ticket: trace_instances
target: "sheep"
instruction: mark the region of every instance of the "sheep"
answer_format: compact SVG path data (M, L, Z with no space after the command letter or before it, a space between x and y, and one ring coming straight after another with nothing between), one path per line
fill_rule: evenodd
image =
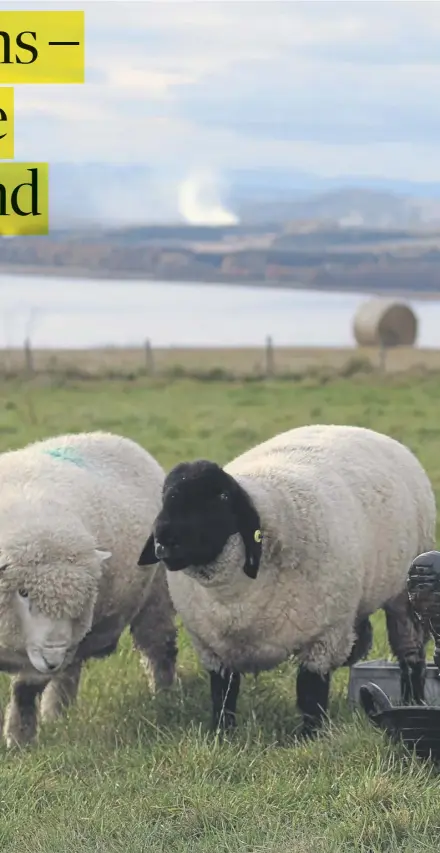
M241 674L270 670L291 657L298 662L297 703L303 719L299 737L315 736L327 714L331 673L340 666L352 665L369 654L372 642L371 614L384 608L390 645L400 664L403 701L423 701L427 637L412 613L406 590L407 568L416 554L433 547L436 511L433 489L425 471L409 449L390 437L362 427L336 425L311 425L289 430L251 449L224 467L206 460L178 464L165 478L162 505L139 559L139 565L165 564L172 601L210 677L214 729L234 727Z
M36 738L38 726L37 703L43 720L56 720L77 696L82 666L90 658L106 657L116 650L121 633L128 626L153 690L170 687L174 680L176 656L175 612L169 594L164 566L154 566L150 572L142 572L137 565L139 551L145 539L145 526L150 527L159 509L165 472L156 460L138 444L126 438L106 432L88 432L46 439L0 455L0 670L12 675L10 699L3 732L7 746L25 746Z

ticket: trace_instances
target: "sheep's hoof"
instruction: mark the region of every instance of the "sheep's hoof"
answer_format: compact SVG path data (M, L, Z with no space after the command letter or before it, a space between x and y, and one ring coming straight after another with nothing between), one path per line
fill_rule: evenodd
M12 712L7 712L2 732L5 743L8 750L17 749L22 749L31 746L36 742L38 734L37 720L34 715L24 715L24 719L17 715L12 708Z
M65 707L62 703L58 704L51 704L47 703L42 707L41 712L41 720L44 724L49 723L53 723L57 721L64 716L65 711Z
M314 724L305 722L296 734L296 739L300 742L308 741L309 740L314 740L318 736L320 729L319 724Z
M29 735L22 733L17 734L13 735L9 733L5 735L5 741L8 751L17 751L25 749L31 747L35 744L36 740L36 735L29 736Z
M164 667L155 671L151 679L150 685L153 693L169 689L174 685L176 678L176 671L174 666L170 666L168 667Z
M146 675L149 688L152 695L155 695L163 690L168 690L174 685L177 675L175 661L167 661L163 663L154 664L147 657L141 657L141 664Z
M212 722L212 729L213 733L223 736L233 733L237 727L236 717L234 713L230 712L226 712L220 715L222 716L214 715Z

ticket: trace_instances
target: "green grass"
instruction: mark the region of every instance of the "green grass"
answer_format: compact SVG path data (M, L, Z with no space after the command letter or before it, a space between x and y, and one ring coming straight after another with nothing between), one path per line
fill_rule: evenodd
M413 853L438 850L440 835L440 779L430 765L413 760L402 748L394 748L358 714L350 714L346 704L347 673L341 670L333 680L330 731L308 746L293 746L292 735L299 721L295 708L294 670L289 664L245 682L240 701L240 732L223 745L208 733L210 706L207 680L184 634L180 633L179 680L170 695L152 698L126 635L116 656L86 666L78 704L63 722L43 728L38 747L15 754L0 748L0 853L142 853L146 851L174 853L263 853ZM0 387L0 450L16 447L37 438L66 431L103 428L126 434L144 445L168 468L181 459L203 456L223 462L257 442L287 428L309 422L351 423L373 427L406 442L420 456L440 496L440 377L416 381L404 376L381 381L367 377L323 383L318 378L298 383L175 383L117 382L32 386L7 383ZM375 616L375 656L388 656L382 613ZM7 698L8 677L0 676L0 698L4 707Z

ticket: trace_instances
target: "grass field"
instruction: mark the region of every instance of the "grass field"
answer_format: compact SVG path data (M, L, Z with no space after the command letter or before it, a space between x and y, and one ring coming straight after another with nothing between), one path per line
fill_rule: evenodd
M16 754L0 749L0 853L217 853L415 853L440 849L440 779L431 768L406 755L403 748L393 748L358 715L349 713L346 703L347 672L339 672L333 681L330 731L310 745L295 746L291 736L299 720L295 710L294 670L289 664L256 680L246 679L239 707L240 730L228 743L220 744L209 733L210 705L207 681L184 635L180 635L179 680L170 695L152 698L126 635L115 657L86 666L78 703L65 721L43 728L38 747ZM62 384L6 382L0 385L0 451L61 431L101 428L121 432L144 444L168 468L181 459L204 455L222 463L250 445L286 428L311 422L351 423L373 427L408 443L425 465L440 497L440 374L417 379L405 375L380 379L365 375L322 383L311 377L298 382L241 383L173 381L67 381ZM381 613L375 617L375 656L388 656ZM8 689L8 677L0 676L0 698L4 707Z

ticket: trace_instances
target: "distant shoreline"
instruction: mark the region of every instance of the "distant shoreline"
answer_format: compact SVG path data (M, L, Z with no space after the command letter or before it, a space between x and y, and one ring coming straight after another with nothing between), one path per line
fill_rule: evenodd
M440 300L440 292L427 291L429 292L385 289L367 291L357 288L325 287L317 285L281 280L265 281L261 280L236 280L214 279L204 280L177 278L160 279L141 272L130 270L106 270L101 272L79 267L63 267L10 264L0 264L0 275L11 276L44 277L56 277L64 279L84 279L100 281L108 281L123 280L150 283L214 286L256 288L270 290L300 290L327 293L365 294L366 292L372 295L411 300L436 301Z

